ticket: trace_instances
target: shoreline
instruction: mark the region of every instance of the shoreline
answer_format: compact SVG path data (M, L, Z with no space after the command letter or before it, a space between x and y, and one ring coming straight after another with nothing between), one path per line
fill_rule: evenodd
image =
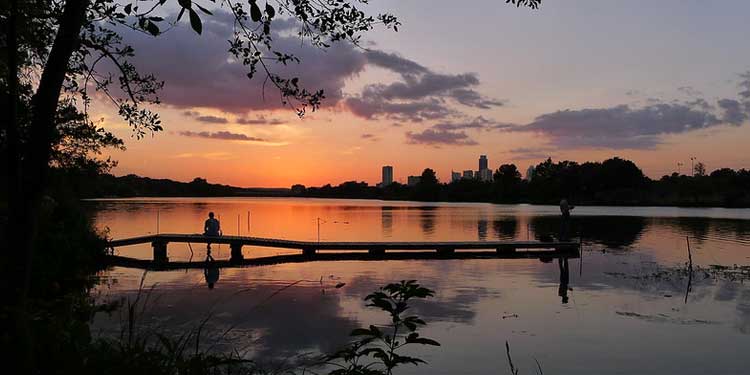
M145 195L141 196L103 197L82 198L81 201L96 202L157 199L221 199L254 198L273 200L285 199L322 200L353 200L373 202L396 203L406 203L418 205L457 204L483 204L497 206L521 206L544 207L557 207L557 203L521 202L499 202L477 201L456 201L442 200L432 201L406 200L360 197L330 197L287 195L168 195L159 196L152 195ZM582 203L576 202L576 207L612 208L666 208L689 209L715 209L738 210L750 209L750 206L723 206L696 204L691 205L669 204L656 204L652 202L640 204L636 203L592 203L586 202Z

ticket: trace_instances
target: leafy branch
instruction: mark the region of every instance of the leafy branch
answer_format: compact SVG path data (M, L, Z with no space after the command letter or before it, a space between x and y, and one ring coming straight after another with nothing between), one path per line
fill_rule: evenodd
M328 375L367 375L384 374L391 375L394 368L406 364L417 365L427 363L419 358L400 354L401 350L407 346L416 344L420 345L441 346L438 342L432 339L423 337L417 332L419 328L427 324L416 315L404 316L409 307L408 301L416 298L422 299L434 296L434 291L419 285L416 280L410 280L389 284L364 298L368 307L376 307L390 314L391 325L379 327L371 324L368 328L358 328L352 331L350 335L358 339L346 347L334 353L327 358L328 362L338 367ZM368 360L371 356L376 361Z

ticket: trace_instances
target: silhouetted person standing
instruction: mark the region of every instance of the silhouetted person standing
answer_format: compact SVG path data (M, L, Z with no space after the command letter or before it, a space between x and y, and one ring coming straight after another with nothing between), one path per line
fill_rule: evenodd
M560 224L559 241L567 241L569 237L570 223L570 211L576 207L568 204L567 199L562 199L560 202L561 220Z

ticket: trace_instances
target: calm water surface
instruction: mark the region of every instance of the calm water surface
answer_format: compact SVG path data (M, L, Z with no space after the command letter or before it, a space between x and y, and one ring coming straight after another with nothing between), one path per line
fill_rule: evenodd
M208 313L214 314L208 326L216 333L234 327L217 345L241 349L247 356L269 362L292 361L298 353L332 351L347 342L347 333L358 326L384 322L384 315L364 306L363 297L385 283L411 278L436 291L436 297L414 306L415 312L429 322L423 334L441 342L441 347L418 348L410 353L428 360L428 365L401 368L398 374L506 374L505 341L510 343L514 361L524 374L536 373L536 358L546 373L607 374L747 374L750 368L750 288L747 275L709 270L711 265L740 266L750 265L750 210L612 207L578 207L574 212L573 230L584 240L583 257L569 260L569 273L563 276L558 261L484 259L462 260L362 261L313 262L256 267L223 269L214 290L206 287L203 270L151 272L145 275L145 286L157 286L143 324L178 333L196 325ZM552 206L460 204L271 198L179 198L175 199L130 199L89 202L99 226L114 239L159 232L198 233L209 210L220 216L224 233L304 240L384 240L463 240L530 239L557 231L559 210ZM105 299L135 294L143 271L116 267L105 274L107 282L95 292ZM202 260L205 256L205 245L170 244L169 259ZM688 238L697 268L685 303L688 281L684 271ZM121 255L150 259L151 247L141 245L118 249ZM108 335L119 325L117 314L96 320L97 329ZM245 258L284 254L284 250L244 247ZM228 258L228 246L214 247L215 258Z

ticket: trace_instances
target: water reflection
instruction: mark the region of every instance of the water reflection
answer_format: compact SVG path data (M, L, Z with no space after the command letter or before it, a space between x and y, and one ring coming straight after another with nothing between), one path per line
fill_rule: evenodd
M504 219L493 220L493 230L497 239L500 240L511 240L517 238L517 229L518 225L516 220L509 219Z
M569 275L568 258L559 258L558 261L560 276L560 281L558 290L558 294L561 298L561 302L564 304L568 304Z
M736 326L739 331L744 334L750 334L750 290L744 289L738 299L736 309L738 316L738 321Z
M480 217L477 221L477 239L480 241L484 241L487 239L488 227L488 222L486 217Z
M387 206L383 206L381 209L381 223L382 233L384 238L391 238L393 234L393 207Z
M436 213L437 207L424 206L418 208L419 211L420 225L423 235L427 238L431 237L435 231Z
M214 289L215 284L217 283L220 277L220 269L215 263L215 261L211 254L210 248L207 252L207 256L205 260L204 270L204 275L206 283L209 289Z
M640 239L647 226L646 218L640 217L587 216L586 216L574 217L571 219L571 237L575 239L582 236L585 240L599 244L611 249L622 249L630 247ZM558 217L550 216L538 216L531 218L531 226L537 238L546 235L556 235L560 227L560 221Z
M704 211L665 209L669 215L659 215L661 208L576 208L571 231L584 234L584 258L572 262L556 259L544 264L535 260L501 259L350 261L286 264L258 267L223 269L215 289L207 290L207 269L150 273L148 279L163 296L151 312L154 324L180 332L213 310L212 328L221 332L234 325L227 347L249 347L253 358L289 357L304 351L331 351L347 341L349 330L362 325L387 323L384 316L365 306L364 296L388 282L411 278L438 292L434 298L415 304L412 311L428 320L425 335L442 342L440 349L425 355L429 365L408 369L405 373L422 374L441 373L488 374L508 365L496 350L507 340L512 342L515 361L525 369L537 368L533 358L539 358L545 373L601 374L611 372L654 374L746 373L750 358L716 347L739 348L750 346L750 286L745 282L705 271L709 264L748 264L750 257L750 211L707 210L707 217L680 217L680 211L694 216ZM315 238L315 217L351 224L324 226L324 237L330 240L441 240L526 239L559 232L559 208L547 207L408 203L347 201L285 200L258 199L220 200L205 202L109 202L97 212L97 223L111 228L113 238L144 234L153 229L157 207L161 210L162 231L191 232L200 225L208 207L228 218L253 210L253 235L308 240ZM118 268L106 272L120 281L105 291L116 297L136 291L140 272ZM690 236L695 271L687 304L683 301L687 282L685 236ZM246 257L267 255L266 250L247 247ZM148 259L151 248L122 249L128 255L141 251ZM182 249L170 246L170 259L179 259ZM628 216L614 216L620 210L627 210ZM347 283L342 289L332 287L338 282ZM587 353L587 361L581 361L579 353ZM97 324L107 326L100 316Z

